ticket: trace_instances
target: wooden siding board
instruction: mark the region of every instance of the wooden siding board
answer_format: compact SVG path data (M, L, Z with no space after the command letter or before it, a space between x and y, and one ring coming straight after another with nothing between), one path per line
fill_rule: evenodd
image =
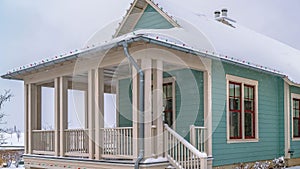
M152 7L149 5L148 5L145 10L141 17L137 23L134 29L134 30L145 29L166 29L173 28L172 24L171 24L161 15Z
M213 131L213 146L214 166L217 166L236 163L270 159L277 157L284 154L284 140L283 125L284 121L283 110L283 80L278 77L233 65L226 63L222 63L218 61L213 61L212 68L212 91ZM225 73L245 78L257 80L259 83L258 87L259 103L259 142L249 143L237 143L227 144L226 103L226 84Z

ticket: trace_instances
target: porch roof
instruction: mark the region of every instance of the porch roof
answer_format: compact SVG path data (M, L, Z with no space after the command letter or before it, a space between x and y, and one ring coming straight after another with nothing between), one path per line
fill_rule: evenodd
M253 69L273 74L279 76L284 77L285 75L275 70L265 67L260 67L253 63L247 62L237 59L206 50L200 50L189 45L178 39L173 36L175 33L180 36L184 37L187 32L181 28L175 28L168 30L140 30L133 32L127 34L116 38L108 42L103 43L97 46L93 45L80 50L73 51L67 54L54 57L20 67L8 72L7 74L0 76L5 79L23 80L23 77L29 74L39 71L45 71L51 67L51 66L58 65L62 63L75 60L78 58L87 56L91 54L110 49L115 47L122 46L123 42L131 43L139 41L142 41L166 47L200 56L224 61L236 64Z

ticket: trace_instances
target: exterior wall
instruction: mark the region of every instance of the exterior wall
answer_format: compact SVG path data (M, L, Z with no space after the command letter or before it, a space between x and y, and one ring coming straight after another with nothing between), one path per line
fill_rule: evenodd
M294 152L293 156L291 157L294 158L300 158L300 141L294 141L292 140L293 134L292 128L293 122L293 118L292 120L293 115L292 112L293 114L292 105L292 97L290 100L290 111L291 109L290 117L291 121L290 119L290 128L291 134L290 132L291 139L290 137L291 146L291 150L295 151ZM300 94L300 88L292 86L290 88L290 93Z
M189 140L189 129L190 125L203 126L204 122L203 115L204 117L203 92L203 72L198 71L194 70L185 69L181 70L171 71L164 74L164 78L170 77L174 77L176 80L175 92L176 104L176 129L179 134ZM132 115L131 94L131 90L130 79L124 79L119 81L119 108L120 112L119 119L119 127L128 127L132 126Z
M134 29L134 30L145 29L164 29L173 28L173 26L161 15L152 7L149 5L148 5L145 10L145 11L142 15L140 19L136 25Z
M182 136L189 140L189 131L190 125L200 126L204 126L204 105L203 98L204 100L203 91L203 72L198 71L194 70L184 69L183 70L169 71L171 72L164 73L164 77L168 77L173 76L176 80L175 92L176 98L176 131Z
M219 61L213 61L212 68L212 95L213 131L213 154L214 160L212 165L216 166L244 162L257 161L267 159L273 159L276 157L284 155L284 112L283 101L284 97L283 80L278 77L248 69L239 67L238 66L226 63L222 63ZM252 79L258 81L258 97L259 101L258 105L259 131L259 141L250 143L235 143L227 144L226 101L227 101L226 88L226 74Z
M132 127L132 98L131 83L131 79L121 79L123 80L119 80L119 90L118 88L119 94L119 127Z

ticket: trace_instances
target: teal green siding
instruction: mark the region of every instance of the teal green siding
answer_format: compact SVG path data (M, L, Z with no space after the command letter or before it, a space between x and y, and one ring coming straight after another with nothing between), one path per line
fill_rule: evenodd
M145 29L166 29L173 28L173 26L161 15L152 7L149 5L148 5L145 10L141 17L137 23L134 29L134 30Z
M291 157L295 158L299 158L300 156L300 141L292 141L293 133L292 128L291 126L293 125L292 118L291 119L290 127L291 131L291 134L290 132L291 138L291 150L295 151L294 152L293 156ZM291 85L290 90L291 93L300 94L300 88L292 86ZM290 111L291 109L290 117L292 117L293 110L292 109L292 101L291 103L292 97L290 100L291 105L290 103L290 108L291 106Z
M190 125L203 126L204 124L203 115L204 117L203 98L203 73L195 70L183 69L164 73L164 77L171 77L171 76L176 78L175 94L176 100L176 129L178 133L187 139L189 139L189 129ZM130 79L119 80L119 113L120 111L119 120L119 127L125 127L132 126L132 109L131 100L132 102L131 84Z
M118 91L119 89L119 127L131 127L132 125L132 98L131 83L131 79L122 79L124 80L119 80Z
M164 77L169 77L171 76L176 78L176 88L175 86L176 92L176 131L182 136L189 140L189 131L190 125L203 126L204 124L204 117L203 86L203 72L198 71L194 70L184 69L183 70L169 71L171 72L164 73Z
M283 101L284 97L283 90L283 86L284 82L281 78L271 75L244 68L238 67L238 66L226 63L222 63L219 61L213 61L212 68L212 97L213 129L213 154L214 160L213 165L217 166L229 164L262 160L272 159L279 156L284 155L284 112ZM227 98L226 93L226 74L229 74L258 81L258 95L259 101L258 105L259 131L259 142L253 143L237 143L227 144L226 102Z

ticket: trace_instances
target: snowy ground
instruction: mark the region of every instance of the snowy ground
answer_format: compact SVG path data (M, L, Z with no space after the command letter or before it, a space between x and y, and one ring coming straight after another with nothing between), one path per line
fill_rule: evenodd
M0 146L24 146L24 133L20 133L20 137L18 138L16 133L11 134L5 133L0 133Z

